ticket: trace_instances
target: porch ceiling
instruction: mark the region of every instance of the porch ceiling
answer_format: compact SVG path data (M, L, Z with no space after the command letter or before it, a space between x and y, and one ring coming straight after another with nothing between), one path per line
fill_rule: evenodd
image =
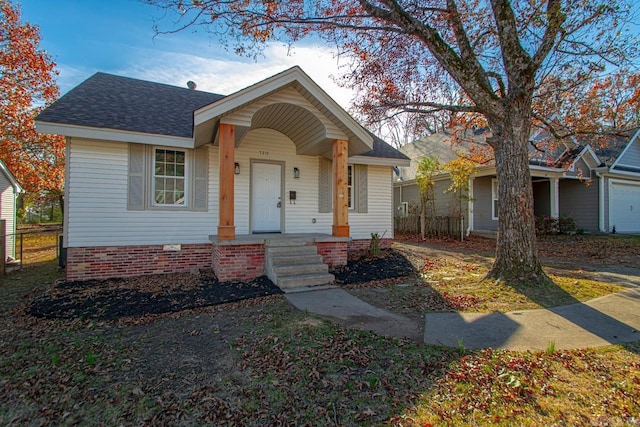
M326 128L322 121L312 113L304 108L296 105L283 103L277 103L265 107L256 112L253 116L251 124L251 129L266 128L273 129L285 135L295 143L297 154L308 155L322 155L331 151L332 140L326 137Z
M294 67L281 73L226 97L194 112L194 146L198 146L209 143L217 144L217 131L220 123L235 125L235 143L237 147L250 129L267 128L281 132L292 140L296 146L298 154L311 155L318 155L331 158L331 146L334 139L348 140L349 157L369 152L373 147L373 137L318 86L298 67Z

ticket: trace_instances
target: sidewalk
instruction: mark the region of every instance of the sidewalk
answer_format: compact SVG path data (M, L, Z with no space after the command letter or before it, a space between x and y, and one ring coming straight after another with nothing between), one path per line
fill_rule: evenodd
M334 319L342 325L372 331L384 335L422 340L426 343L455 347L462 345L466 348L499 348L515 350L545 350L552 345L556 349L567 349L602 346L640 340L640 288L630 289L587 302L552 308L504 313L429 313L425 315L425 326L423 334L420 326L410 319L370 305L339 288L330 288L289 294L285 297L298 309Z

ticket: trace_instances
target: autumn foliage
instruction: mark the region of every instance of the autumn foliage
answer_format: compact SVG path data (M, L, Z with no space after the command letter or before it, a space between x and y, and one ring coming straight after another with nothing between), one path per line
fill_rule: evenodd
M65 141L63 137L36 134L34 119L38 112L57 98L59 93L55 78L57 74L54 63L46 52L39 48L40 35L37 27L21 21L19 7L8 0L0 0L0 94L0 157L26 190L36 195L60 194L63 188L64 176L64 155Z

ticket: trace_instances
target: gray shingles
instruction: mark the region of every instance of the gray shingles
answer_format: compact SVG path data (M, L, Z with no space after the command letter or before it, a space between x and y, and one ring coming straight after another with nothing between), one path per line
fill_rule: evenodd
M98 72L62 97L38 115L36 121L106 129L111 129L190 138L193 131L193 111L217 101L226 96L163 84L124 77ZM373 149L361 155L365 156L398 159L409 159L377 136L371 134L373 138Z
M407 156L394 148L387 143L383 140L372 133L368 131L368 133L372 136L373 140L373 149L360 155L364 156L397 159L410 160Z
M197 109L221 99L222 95L102 73L97 73L66 94L37 116L36 121L138 132L181 137L192 137L193 125L193 112Z

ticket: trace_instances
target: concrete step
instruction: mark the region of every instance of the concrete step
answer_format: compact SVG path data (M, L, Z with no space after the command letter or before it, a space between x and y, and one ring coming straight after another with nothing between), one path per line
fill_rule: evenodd
M276 285L285 290L306 287L318 286L331 284L335 279L334 275L327 273L316 273L312 274L306 274L282 277L278 277Z
M275 267L283 265L309 264L316 263L322 263L323 259L321 255L316 254L312 255L303 255L298 254L294 255L271 256L271 264Z
M320 261L321 262L303 264L283 265L274 265L273 270L277 278L291 276L311 274L318 273L328 273L328 266Z
M313 255L317 254L317 247L314 245L298 245L294 246L269 246L265 248L265 256L286 256L290 255L294 256L305 255Z
M308 240L304 238L291 238L289 239L283 239L265 240L265 248L277 247L298 246L308 246Z

